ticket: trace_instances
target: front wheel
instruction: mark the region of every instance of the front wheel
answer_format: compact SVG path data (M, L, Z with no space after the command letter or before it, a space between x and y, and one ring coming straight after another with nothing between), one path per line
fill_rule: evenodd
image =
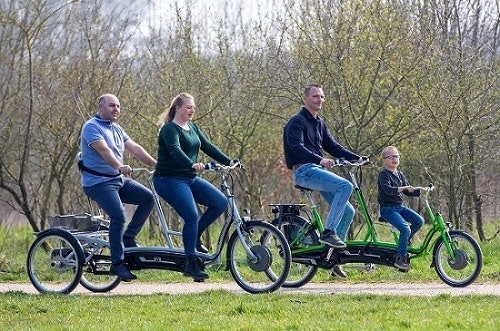
M243 234L241 240L236 230L232 235L228 243L227 253L228 265L230 271L237 284L246 291L250 293L267 293L275 291L280 288L285 281L290 271L291 260L291 256L289 247L285 237L277 228L266 222L253 220L246 222L240 227ZM242 241L249 247L255 258L248 254Z
M302 217L295 215L287 215L276 219L271 223L275 226L284 234L289 243L295 242L296 247L300 247L318 244L319 236L315 230L310 230L300 238L297 238L299 234L309 223L307 220ZM297 262L293 262L293 254L292 256L292 262L289 275L287 279L282 286L286 288L299 288L311 281L318 271L318 266L313 264ZM291 250L293 251L294 247L292 245Z
M434 247L433 260L434 266L438 275L443 282L454 287L464 287L473 283L480 273L482 266L482 252L478 243L472 236L462 231L456 230L449 232L450 244L454 252L454 258L449 254L445 243L442 238L438 239Z
M29 279L37 290L42 293L60 293L67 294L74 290L80 280L82 273L82 266L84 263L84 256L83 251L79 243L71 233L65 230L57 228L52 228L38 234L36 239L30 247L27 259L27 268Z

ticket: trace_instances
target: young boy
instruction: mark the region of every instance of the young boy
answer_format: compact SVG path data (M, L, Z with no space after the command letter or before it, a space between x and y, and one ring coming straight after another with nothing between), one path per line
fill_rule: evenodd
M378 202L380 206L380 216L399 230L400 234L394 266L403 271L409 270L409 259L407 256L407 249L409 241L417 231L421 228L424 223L424 219L417 213L411 209L403 205L402 195L413 196L420 196L420 190L410 186L402 172L398 170L400 156L395 146L389 146L384 148L381 154L384 169L379 173L378 180Z

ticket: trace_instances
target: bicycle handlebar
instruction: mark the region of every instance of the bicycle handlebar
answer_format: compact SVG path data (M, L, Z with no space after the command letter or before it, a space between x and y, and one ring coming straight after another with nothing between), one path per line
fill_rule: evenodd
M214 162L212 162L205 164L205 171L212 171L231 170L237 168L239 168L244 169L243 165L238 161L236 161L233 165L229 166L228 166ZM145 172L149 174L150 175L154 173L154 168L153 170L146 168L142 167L138 167L136 168L132 168L132 173L137 172L135 173Z
M155 171L147 168L140 167L138 168L132 168L132 173L137 172L147 172L149 174L153 174L154 172Z
M232 165L227 166L219 163L213 162L207 163L205 166L205 171L216 171L227 170L225 171L231 170L237 168L244 169L243 165L238 161L237 161Z
M418 189L422 191L429 192L433 191L435 188L435 186L431 183L429 184L425 187L414 187L414 189Z
M345 166L352 167L360 167L366 165L371 165L372 163L369 159L368 157L363 157L363 160L360 162L357 161L353 162L343 159L337 159L333 167L341 167Z

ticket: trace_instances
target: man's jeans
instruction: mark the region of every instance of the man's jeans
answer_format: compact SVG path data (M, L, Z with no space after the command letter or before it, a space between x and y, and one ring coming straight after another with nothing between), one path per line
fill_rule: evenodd
M322 166L308 163L297 168L294 172L294 179L296 184L315 191L319 191L323 198L327 201L330 206L330 210L326 222L325 228L335 231L340 238L344 240L354 216L354 207L348 202L353 190L353 186L349 181L323 168Z
M228 205L226 196L212 184L204 179L197 176L193 178L181 177L155 176L153 180L155 189L159 196L163 198L177 213L182 218L184 222L182 233L185 253L189 256L194 256L196 244L199 236L205 230L227 209ZM197 203L207 207L201 218L199 216Z
M127 177L121 176L105 182L88 187L83 187L84 193L97 203L100 207L108 216L110 220L109 233L109 239L111 255L111 263L116 264L124 262L124 250L122 238L125 237L134 239L140 231L151 212L154 206L154 199L151 191L141 184ZM138 205L129 223L125 232L123 232L125 221L125 210L123 204Z
M380 214L383 219L395 227L400 232L398 245L397 249L397 253L402 256L406 256L408 243L415 233L421 228L424 223L424 219L417 213L408 207L402 206L380 206ZM408 225L409 222L412 225Z

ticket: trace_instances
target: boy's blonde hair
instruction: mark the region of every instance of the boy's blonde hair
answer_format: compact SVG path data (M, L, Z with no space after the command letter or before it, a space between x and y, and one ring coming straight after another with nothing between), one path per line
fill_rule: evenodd
M398 149L394 146L388 146L384 148L383 149L381 153L381 158L383 159L387 156L391 154L392 154L393 151L398 152Z

